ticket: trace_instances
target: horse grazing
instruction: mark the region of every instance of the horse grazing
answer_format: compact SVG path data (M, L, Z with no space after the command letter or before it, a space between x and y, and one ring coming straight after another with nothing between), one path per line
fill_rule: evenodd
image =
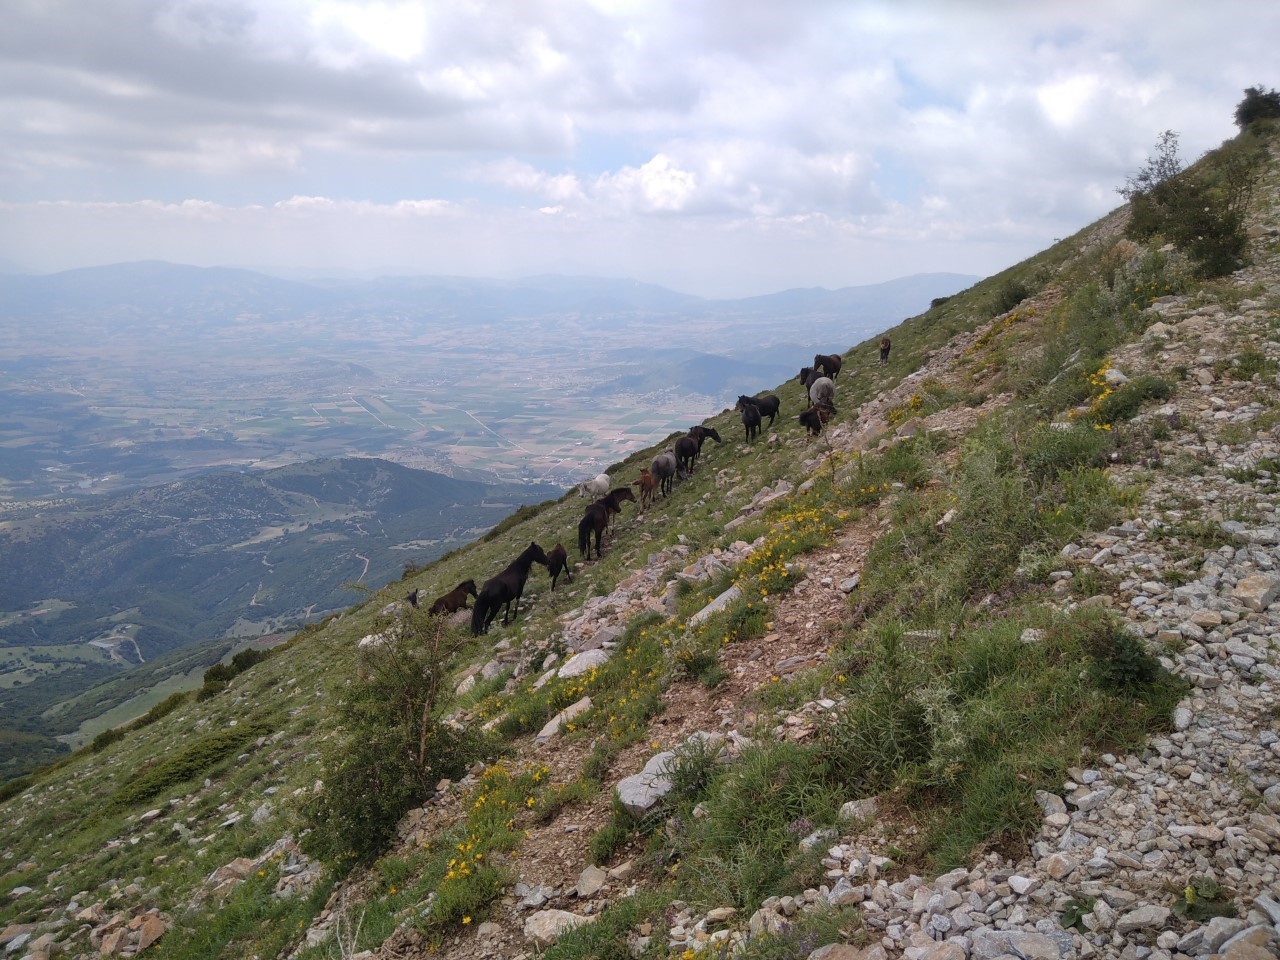
M824 377L819 377L809 386L809 397L812 405L818 407L825 407L832 413L837 412L834 405L835 385L831 379Z
M474 580L469 579L460 583L451 591L437 598L429 609L429 614L451 614L460 609L468 609L467 602L467 596L477 597L477 589Z
M775 395L767 393L764 397L756 398L745 396L739 396L737 403L738 410L748 405L755 405L762 416L768 416L770 429L773 425L774 420L780 408L780 399Z
M831 416L828 408L820 406L815 406L803 412L798 417L799 423L807 429L809 436L818 436Z
M536 542L531 542L529 546L500 573L486 581L481 588L472 609L471 631L475 637L487 632L500 607L504 608L503 624L507 625L513 617L518 616L519 602L533 562L549 566L548 556ZM514 601L515 607L514 613L511 608Z
M827 376L833 379L837 378L843 363L842 357L839 354L827 355L816 354L813 365L815 370L820 370Z
M603 500L610 511L609 520L606 529L613 526L613 518L620 515L622 502L637 502L629 486L613 488Z
M674 451L670 449L655 458L651 464L651 473L659 482L659 489L664 498L672 491L678 464Z
M585 497L597 498L607 493L610 487L610 478L607 473L603 473L590 480L578 484L579 495Z
M554 548L547 552L548 562L548 571L551 577L551 591L555 590L558 577L563 571L569 583L573 582L571 566L565 547L561 543L557 543Z
M702 425L697 425L689 429L688 436L692 438L697 442L699 456L705 439L714 439L718 444L723 442L718 432L714 428Z
M741 417L745 430L745 439L747 443L754 437L758 435L761 423L761 413L759 407L753 404L743 404L741 408Z
M639 479L631 483L640 490L641 497L640 502L642 511L646 509L652 502L658 481L649 468L641 468Z
M692 474L698 451L697 441L690 436L680 437L675 443L674 448L678 471L682 477L687 477Z

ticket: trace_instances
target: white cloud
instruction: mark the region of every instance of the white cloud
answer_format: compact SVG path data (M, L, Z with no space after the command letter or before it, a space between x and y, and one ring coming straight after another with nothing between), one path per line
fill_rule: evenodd
M619 0L113 0L112 4L25 0L7 12L0 45L0 192L0 256L44 268L139 255L207 262L322 262L504 275L550 269L677 280L689 290L867 282L876 266L895 274L930 269L990 272L1097 217L1117 202L1113 187L1144 159L1160 130L1177 128L1190 158L1232 133L1231 111L1244 85L1275 82L1273 40L1280 31L1280 9L1239 0L1170 11L1156 0L1115 4L958 4L929 0L781 5L765 0L709 0L705 3Z

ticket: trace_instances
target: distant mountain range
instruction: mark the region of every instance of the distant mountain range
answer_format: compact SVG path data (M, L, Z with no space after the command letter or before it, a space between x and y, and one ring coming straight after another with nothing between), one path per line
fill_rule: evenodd
M840 316L852 324L872 316L899 318L925 310L933 297L952 294L980 279L974 276L946 273L919 274L876 284L836 289L800 288L744 299L705 299L633 280L539 275L514 281L441 276L387 277L370 280L286 280L243 269L191 267L154 260L78 269L47 275L0 275L0 316L17 317L77 310L109 311L119 307L138 315L150 311L175 312L218 305L226 316L241 313L300 315L322 308L340 313L391 309L467 317L482 321L515 317L572 314L603 317L630 314L752 318L825 315Z

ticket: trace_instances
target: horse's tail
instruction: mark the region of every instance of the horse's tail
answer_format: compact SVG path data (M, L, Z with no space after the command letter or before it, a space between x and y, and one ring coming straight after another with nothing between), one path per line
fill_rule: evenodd
M591 529L590 516L589 513L582 518L579 524L578 531L578 543L580 554L586 557L588 554Z
M489 598L487 594L481 591L477 596L472 608L471 629L473 636L480 636L483 632L485 619L489 604Z

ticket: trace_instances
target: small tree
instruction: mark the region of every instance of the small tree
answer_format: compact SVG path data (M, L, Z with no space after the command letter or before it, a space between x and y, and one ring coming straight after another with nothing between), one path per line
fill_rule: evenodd
M1130 202L1131 215L1125 236L1144 243L1160 236L1174 243L1192 260L1196 273L1203 277L1221 276L1239 267L1247 250L1247 236L1244 229L1244 215L1257 175L1261 155L1256 145L1232 142L1186 171L1178 154L1178 134L1168 129L1159 137L1155 153L1138 173L1116 190Z
M1235 109L1235 122L1242 130L1246 130L1254 123L1261 120L1280 118L1280 92L1274 89L1267 91L1261 85L1245 89L1243 98Z
M1126 200L1132 201L1136 197L1150 194L1162 188L1166 188L1183 169L1183 164L1179 156L1179 134L1172 130L1166 130L1159 137L1154 155L1149 157L1144 167L1135 175L1128 177L1124 186L1116 189Z
M403 814L431 794L440 777L459 777L485 750L483 736L443 723L443 716L452 693L448 677L453 658L470 638L422 610L412 610L403 618L385 625L383 643L361 653L368 676L351 682L339 707L340 732L331 742L322 792L311 801L307 812L313 828L305 843L312 853L335 864L372 860L383 852Z

